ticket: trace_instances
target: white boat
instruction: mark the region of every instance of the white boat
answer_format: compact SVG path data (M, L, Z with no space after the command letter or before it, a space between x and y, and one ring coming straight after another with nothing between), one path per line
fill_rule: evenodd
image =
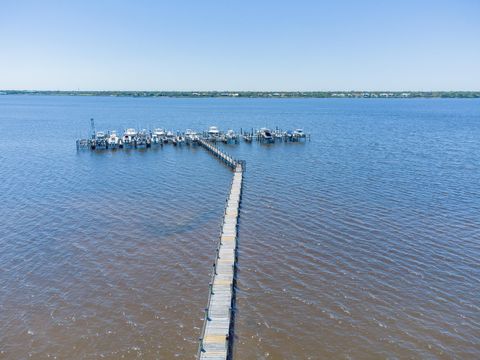
M154 144L161 144L163 141L166 135L164 130L160 128L155 128L152 133L152 137L151 137L153 145Z
M107 143L109 148L115 148L120 147L121 143L121 140L117 135L116 131L110 131L109 135L107 139Z
M138 132L136 137L135 138L135 146L138 147L149 147L151 143L151 140L150 135L145 129Z
M185 132L185 137L186 141L190 143L195 142L199 140L199 138L198 134L194 131L190 129L187 129Z
M166 139L166 142L173 142L175 139L175 134L171 131L167 131L165 139Z
M251 143L253 138L252 134L244 133L243 136L244 141L250 143Z
M277 129L273 132L273 136L278 139L279 139L283 138L285 134L281 130Z
M129 128L125 130L123 137L123 143L127 145L133 144L137 135L137 131L133 128Z
M293 133L293 136L296 137L301 138L305 138L306 136L306 135L303 130L304 129L295 129Z
M238 137L237 136L237 135L233 130L229 129L225 134L225 142L227 143L236 142Z
M185 142L185 138L180 134L179 134L172 136L172 141L173 145L181 145Z
M260 137L260 141L261 140L265 142L274 142L274 138L273 138L271 130L270 130L267 128L261 128L259 132Z
M106 148L107 146L107 136L103 131L99 131L95 133L95 138L94 140L95 144L95 148Z
M216 126L211 126L210 128L209 126L208 135L209 139L215 140L220 136L220 132Z
M176 139L177 144L181 145L181 144L185 143L185 137L184 137L181 135L177 135L175 139Z

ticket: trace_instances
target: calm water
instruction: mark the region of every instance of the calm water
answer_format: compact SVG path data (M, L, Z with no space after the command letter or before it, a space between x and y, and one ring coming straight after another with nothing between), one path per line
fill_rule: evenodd
M210 125L237 129L264 126L288 128L300 126L312 133L311 143L270 145L246 144L227 146L229 152L248 160L239 232L239 281L235 352L236 359L266 359L479 358L480 352L480 100L361 100L160 99L0 96L0 198L0 359L46 358L69 359L147 359L194 358L207 298L209 276L232 173L201 149L167 147L145 151L76 152L74 138L89 134L89 117L95 117L98 129L122 129L128 126L205 129Z

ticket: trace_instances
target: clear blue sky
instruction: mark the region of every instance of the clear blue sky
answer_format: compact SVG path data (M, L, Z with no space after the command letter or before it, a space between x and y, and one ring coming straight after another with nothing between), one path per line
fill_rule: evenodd
M326 1L212 1L101 1L2 0L0 4L0 89L121 90L480 90L480 0L433 1L429 0L377 1L364 0Z

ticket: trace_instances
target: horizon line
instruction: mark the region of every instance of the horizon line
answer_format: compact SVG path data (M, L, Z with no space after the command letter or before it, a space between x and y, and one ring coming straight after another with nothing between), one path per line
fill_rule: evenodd
M471 93L475 93L480 92L480 89L476 90L411 90L407 89L401 90L390 90L386 89L378 90L302 90L171 90L167 89L147 90L141 89L119 90L114 90L110 89L106 90L84 89L0 89L0 92L139 92L152 93L156 92L160 93L165 92L188 93L361 93L378 93L382 92L397 93L409 92L418 93L450 93L454 92Z

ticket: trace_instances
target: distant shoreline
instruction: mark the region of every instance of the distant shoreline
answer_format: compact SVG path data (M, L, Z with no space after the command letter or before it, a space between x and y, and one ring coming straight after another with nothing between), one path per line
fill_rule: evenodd
M47 91L25 90L0 90L0 95L52 95L75 96L102 96L125 97L163 97L186 98L210 98L214 97L233 98L480 98L480 91L436 91L432 92L416 91L340 91L319 92L309 91L304 92L300 91L284 92L269 91L265 92L261 91L169 91Z

